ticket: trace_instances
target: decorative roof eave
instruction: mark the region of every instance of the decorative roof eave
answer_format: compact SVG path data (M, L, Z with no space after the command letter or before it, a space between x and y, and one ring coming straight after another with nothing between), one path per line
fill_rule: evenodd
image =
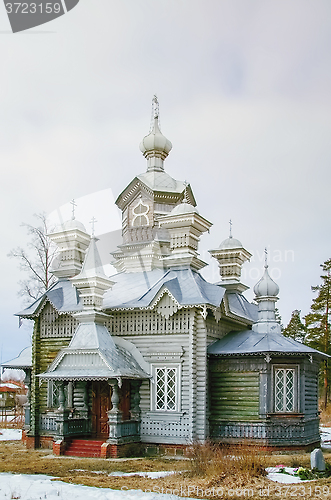
M42 380L46 380L69 381L104 381L117 380L117 381L124 380L141 380L141 377L133 375L128 376L116 375L107 376L107 375L102 376L100 375L72 375L66 374L68 375L62 375L58 373L54 372L50 373L46 372L43 374L36 375Z
M259 352L225 353L208 353L209 357L243 357L249 356L262 357L280 356L297 357L302 357L306 356L310 358L314 356L317 358L331 358L331 356L328 355L319 351L313 352L312 353L306 352L301 352L279 351L259 351Z
M79 312L83 309L82 308L76 309L71 309L62 311L58 310L52 301L46 296L42 298L41 305L36 309L34 313L28 314L24 314L24 311L23 311L19 313L15 313L14 316L16 316L20 318L29 319L34 319L38 317L39 317L47 303L50 303L54 308L59 316L63 315L72 314Z

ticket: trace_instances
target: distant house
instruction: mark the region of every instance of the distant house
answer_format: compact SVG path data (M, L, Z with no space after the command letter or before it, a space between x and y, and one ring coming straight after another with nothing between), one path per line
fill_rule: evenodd
M22 407L24 404L24 413L25 425L29 427L30 419L30 406L28 402L29 395L28 394L28 388L31 382L32 356L32 346L29 346L21 351L19 355L15 358L1 364L1 370L8 369L14 371L11 373L15 373L15 370L23 370L25 373L25 378L23 383L18 383L14 380L10 382L14 386L20 388L15 391L15 395L10 399L11 402L15 401L13 407L18 405ZM8 381L3 384L8 386ZM2 399L5 400L4 396ZM1 408L1 401L0 406Z
M140 443L154 452L170 449L178 454L193 440L205 440L211 437L217 441L237 443L243 440L268 446L317 446L320 441L318 426L318 370L323 354L282 336L274 311L279 289L269 276L267 266L264 275L255 288L256 303L249 303L243 294L247 288L241 281L241 267L252 256L232 234L210 253L218 261L221 279L217 284L207 282L199 272L206 264L198 256L199 237L211 228L211 223L199 214L191 186L168 175L164 169L164 161L173 147L159 129L158 106L155 99L153 125L150 133L143 139L140 148L147 161L147 171L134 178L118 197L116 203L122 212L123 242L112 256L117 273L109 278L104 274L95 237L88 234L82 224L74 219L66 222L48 236L60 249L54 272L59 281L18 316L34 320L31 389L31 420L26 432L27 446L53 446L54 453L106 456L125 455L128 446Z

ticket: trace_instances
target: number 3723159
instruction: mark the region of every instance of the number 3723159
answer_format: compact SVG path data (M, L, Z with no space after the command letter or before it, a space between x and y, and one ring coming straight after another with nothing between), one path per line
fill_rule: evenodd
M7 12L8 14L15 13L25 13L36 14L46 13L50 14L52 13L59 14L61 10L61 3L53 3L55 4L49 2L45 3L27 3L9 2L5 4Z

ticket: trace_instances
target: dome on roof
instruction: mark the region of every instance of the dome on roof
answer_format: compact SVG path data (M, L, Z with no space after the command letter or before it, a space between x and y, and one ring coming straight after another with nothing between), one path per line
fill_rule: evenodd
M148 157L156 156L160 157L165 160L172 148L172 144L162 133L159 127L158 116L154 117L154 123L152 131L146 136L145 136L140 144L140 149L145 157L150 158Z
M278 295L279 291L279 287L271 278L268 272L268 266L265 267L264 275L254 287L254 292L257 298L260 297L275 297Z
M238 240L231 236L220 243L219 249L224 249L239 248L243 248L243 247L242 243Z
M86 233L86 231L85 227L82 223L75 219L71 219L61 224L56 227L54 232L59 232L77 229Z
M178 215L192 213L199 213L196 207L186 202L182 203L181 203L175 207L174 207L170 213L170 215Z

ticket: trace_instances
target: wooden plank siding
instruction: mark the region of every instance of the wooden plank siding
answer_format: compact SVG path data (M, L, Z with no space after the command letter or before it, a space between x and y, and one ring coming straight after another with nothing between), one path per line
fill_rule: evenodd
M210 376L210 414L211 420L229 420L236 421L259 420L259 373L249 372L215 372L211 371Z

